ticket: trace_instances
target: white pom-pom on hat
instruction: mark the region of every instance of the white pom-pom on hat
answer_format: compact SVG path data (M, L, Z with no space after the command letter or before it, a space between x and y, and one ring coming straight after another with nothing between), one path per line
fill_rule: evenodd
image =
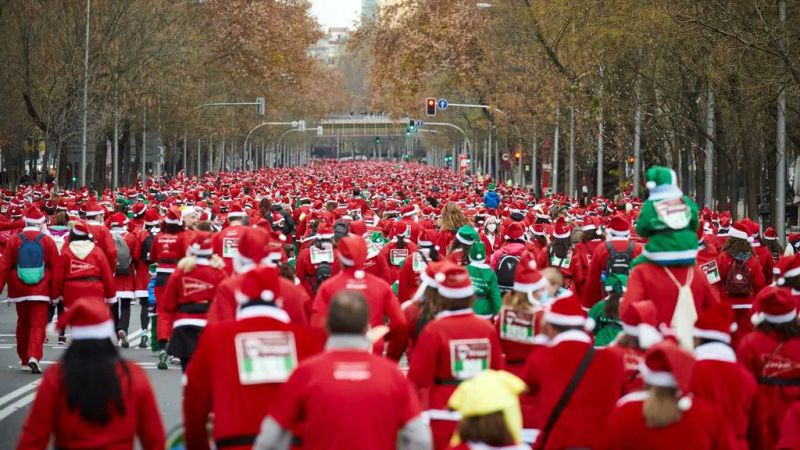
M439 272L434 275L434 279L440 283L444 282L446 278L445 274L440 272Z
M356 270L354 273L355 278L359 280L364 279L365 275L365 272L362 270Z
M677 405L679 410L685 412L692 408L693 401L691 397L692 396L684 396L679 399L679 400Z
M262 291L260 296L261 300L268 302L274 301L275 297L275 296L273 292L268 290L263 290L265 291Z
M653 181L647 181L646 183L646 187L649 189L654 189L656 187L656 183Z

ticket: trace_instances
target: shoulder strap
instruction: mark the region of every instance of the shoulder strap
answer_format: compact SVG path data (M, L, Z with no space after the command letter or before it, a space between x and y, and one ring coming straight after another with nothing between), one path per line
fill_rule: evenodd
M18 236L22 242L23 243L27 242L28 240L24 232L20 232L19 234L18 232Z
M45 234L41 233L37 235L34 241L38 243L41 241Z
M584 375L595 353L595 347L590 344L587 351L558 401L547 422L541 433L541 438L538 442L537 448L544 449L550 434L554 426L567 405Z
M631 256L634 249L635 248L634 243L631 239L630 241L629 239L628 244L627 252L631 254Z

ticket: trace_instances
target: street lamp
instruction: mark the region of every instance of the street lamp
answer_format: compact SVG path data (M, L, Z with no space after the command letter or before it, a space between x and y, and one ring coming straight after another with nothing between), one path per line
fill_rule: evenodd
M480 2L476 4L476 8L479 9L486 9L494 7L494 5L490 3Z

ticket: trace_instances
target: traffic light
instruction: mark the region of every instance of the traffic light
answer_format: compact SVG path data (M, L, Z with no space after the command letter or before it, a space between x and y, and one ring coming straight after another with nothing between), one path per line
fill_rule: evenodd
M415 120L411 119L409 121L408 127L408 131L410 132L414 132L415 130Z
M521 153L518 149L515 153L515 157L518 161L521 157Z
M426 103L426 114L429 116L435 116L436 112L436 99L434 98L427 98Z
M376 137L375 139L375 143L379 145L381 142L380 137Z

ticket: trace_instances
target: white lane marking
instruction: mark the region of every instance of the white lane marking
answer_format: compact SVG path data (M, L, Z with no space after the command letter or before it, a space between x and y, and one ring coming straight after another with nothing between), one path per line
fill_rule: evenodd
M0 411L0 422L17 411L25 407L34 400L36 394L35 392L21 398Z
M36 380L13 391L1 397L0 398L0 406L1 406L25 393L30 390L34 389L40 384L41 380Z

